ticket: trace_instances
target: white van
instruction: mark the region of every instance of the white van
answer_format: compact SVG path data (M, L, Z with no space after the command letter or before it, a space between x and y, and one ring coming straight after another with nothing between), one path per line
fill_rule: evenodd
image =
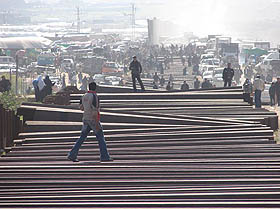
M0 56L0 64L10 64L8 65L12 64L15 64L15 61L13 57L7 56Z

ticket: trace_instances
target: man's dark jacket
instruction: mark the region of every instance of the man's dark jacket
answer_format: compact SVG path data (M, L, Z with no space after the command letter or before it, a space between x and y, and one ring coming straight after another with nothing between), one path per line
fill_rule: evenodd
M130 63L130 67L129 68L132 72L132 74L141 74L142 72L142 67L139 61L133 61Z
M234 70L230 68L225 68L223 72L223 80L232 80L234 76Z

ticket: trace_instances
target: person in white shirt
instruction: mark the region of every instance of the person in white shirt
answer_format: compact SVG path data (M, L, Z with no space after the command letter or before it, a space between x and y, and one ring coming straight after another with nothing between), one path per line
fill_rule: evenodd
M253 88L255 95L255 106L256 108L260 108L262 107L261 96L261 95L265 88L265 82L262 80L260 75L258 75L257 74L256 79L253 84Z

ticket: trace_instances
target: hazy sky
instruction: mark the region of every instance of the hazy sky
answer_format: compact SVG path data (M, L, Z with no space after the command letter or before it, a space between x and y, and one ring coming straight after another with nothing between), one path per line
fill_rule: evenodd
M280 20L280 0L84 0L84 1L107 4L120 4L124 5L126 4L135 3L137 7L137 17L146 18L158 17L162 19L172 20L176 23L184 26L185 28L200 34L231 32L232 28L237 28L246 30L251 27L259 29L265 27L273 22Z
M194 32L199 35L216 34L226 34L251 37L255 39L272 39L280 43L280 30L278 30L280 23L280 0L79 0L92 4L96 4L96 8L100 8L99 12L106 8L106 16L113 16L108 9L109 7L119 8L113 12L119 11L119 15L123 15L124 9L127 8L127 12L131 3L135 3L137 8L137 18L143 19L157 17L161 19L170 20L180 25L182 25L185 30ZM44 2L50 1L54 2L59 0L44 0ZM78 2L78 0L72 2Z

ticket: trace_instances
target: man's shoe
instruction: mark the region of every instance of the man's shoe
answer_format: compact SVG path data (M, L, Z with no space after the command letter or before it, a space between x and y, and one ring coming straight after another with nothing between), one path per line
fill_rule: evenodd
M101 159L100 162L113 162L114 161L113 158L108 158L110 159Z
M78 162L80 161L76 158L77 159L73 159L69 157L67 157L67 159L73 162Z

